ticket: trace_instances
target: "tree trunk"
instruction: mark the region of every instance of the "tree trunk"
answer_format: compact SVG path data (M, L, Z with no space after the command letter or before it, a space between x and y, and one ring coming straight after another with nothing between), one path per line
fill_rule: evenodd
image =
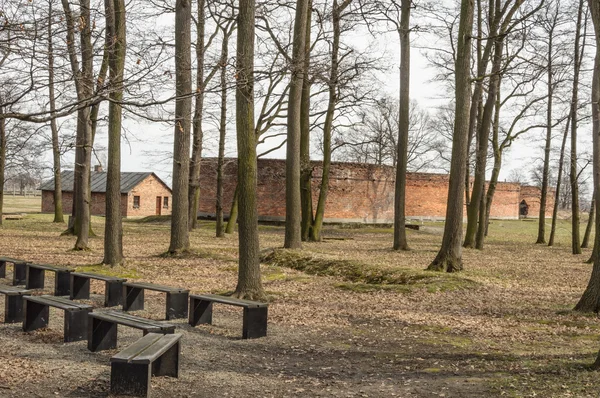
M400 91L397 156L395 190L394 223L394 233L393 250L409 250L406 234L406 217L405 213L406 201L406 178L408 155L408 142L410 118L409 114L410 102L410 18L411 0L402 0L401 5L401 18L399 27L400 51Z
M581 33L583 14L584 0L580 0L579 5L576 29L574 59L575 59L573 89L571 105L571 132L570 165L570 178L572 201L572 254L581 254L580 239L580 220L579 197L578 182L577 159L577 136L578 118L577 114L578 110L578 91L581 62L580 50L583 56L584 48L580 48Z
M593 138L593 176L594 186L597 192L600 181L600 77L600 3L595 0L588 1L591 16L594 24L596 44L596 51L592 84L592 99L591 97L593 126L592 134ZM597 255L595 259L591 276L588 285L581 298L575 307L575 311L588 312L598 312L600 309L600 259ZM595 227L596 231L600 230L600 212L596 210L596 223ZM596 209L600 208L600 195L596 195Z
M589 240L593 226L595 213L595 199L596 191L594 190L590 206L590 210L587 224L584 236L582 241L581 248L588 248L589 244Z
M255 20L255 0L247 0L239 4L238 19L236 70L236 119L238 162L239 216L239 256L238 281L234 296L248 299L261 300L265 298L261 280L259 253L258 218L257 203L257 167L256 136L254 128L254 60Z
M562 178L566 143L570 127L571 115L569 114L564 132L560 150L559 162L558 171L557 181L555 189L554 205L553 210L551 228L548 246L554 246L558 209L558 205L559 201Z
M189 213L188 218L188 224L189 230L195 229L197 225L197 213L199 208L200 194L200 180L203 132L202 126L204 95L205 84L204 80L205 36L205 0L198 0L197 7L198 18L197 23L196 64L196 84L195 107L193 119L193 132L192 155L190 160L189 175L188 209Z
M216 237L224 237L223 204L223 169L225 154L226 125L227 111L227 86L226 77L228 53L228 36L225 30L223 30L223 37L220 64L221 72L220 76L221 94L221 105L220 114L219 137L217 171L216 204Z
M189 203L188 199L190 151L191 109L192 78L191 73L191 0L177 0L175 20L176 95L173 164L173 176L171 230L169 253L174 254L189 250Z
M53 167L54 185L54 192L53 196L54 202L54 223L64 223L64 218L62 206L61 164L59 143L58 128L56 119L52 118L50 122L52 141ZM55 116L56 107L55 98L54 75L54 63L52 23L53 14L52 9L53 2L49 0L48 42L48 77L49 103L51 116Z
M229 214L229 218L226 226L225 233L230 234L234 232L238 217L238 203L239 189L239 185L236 184L236 188L235 189Z
M455 120L453 138L452 156L444 234L441 248L433 262L428 266L429 270L453 272L462 270L462 246L464 201L463 184L465 179L467 155L467 144L469 132L469 121L471 85L470 72L471 46L473 22L473 0L462 0L458 35L457 52L455 67Z
M3 214L4 192L5 176L6 154L6 119L2 118L0 120L0 227L3 223ZM0 105L0 114L4 114L4 108ZM0 97L0 103L2 100Z
M304 66L305 75L303 81L301 106L300 115L301 120L300 145L300 162L301 206L302 215L301 230L302 241L308 241L310 236L312 225L314 221L313 214L312 191L312 168L310 160L310 102L311 84L309 76L310 65L311 31L312 1L309 0L306 25L305 51Z
M301 119L303 83L305 76L305 60L306 32L308 5L308 0L297 0L294 27L293 46L290 87L288 104L287 121L286 174L286 215L284 248L297 249L301 248L302 234L301 230L302 218L300 183L300 153Z
M494 120L492 132L492 148L494 159L492 173L486 195L485 208L485 228L484 235L488 237L491 208L502 165L502 155L503 149L499 141L499 126L500 120L501 98L500 85L501 87L501 78L498 83L498 87L496 95L496 103L494 109Z
M107 45L109 49L109 76L110 98L108 120L108 150L106 196L106 210L104 244L104 256L103 263L112 266L120 266L123 262L122 224L120 179L121 165L121 150L120 145L121 135L122 109L120 103L123 98L123 83L126 49L126 27L125 4L124 0L105 0L106 36Z

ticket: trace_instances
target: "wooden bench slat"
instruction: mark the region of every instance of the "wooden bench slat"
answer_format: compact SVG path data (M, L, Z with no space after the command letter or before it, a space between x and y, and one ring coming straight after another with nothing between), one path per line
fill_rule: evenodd
M41 296L26 296L24 297L26 300L33 301L38 303L66 310L92 309L91 305L77 303L60 297L43 295Z
M174 329L175 325L159 323L156 321L114 311L104 311L102 312L92 312L89 316L110 322L113 322L140 329L147 330L155 330Z
M238 306L250 308L255 308L268 307L268 303L257 302L249 300L241 299L230 297L211 294L207 294L203 295L191 295L190 298L203 300Z
M131 287L144 289L157 291L169 293L182 293L189 292L189 290L180 288L164 286L151 283L143 282L127 282L122 285Z
M163 354L177 342L181 338L182 334L172 334L168 335L165 335L151 346L144 350L130 361L133 363L146 364L151 363L157 358Z
M32 268L57 272L71 272L75 270L71 268L69 268L61 267L43 264L35 264L29 263L28 266Z
M155 333L149 333L122 351L111 357L111 362L128 362L143 351L160 339L164 335Z
M0 285L0 294L11 295L16 295L20 294L21 295L26 294L30 294L32 290L23 289L18 287L5 285Z
M98 274L81 272L72 272L72 275L91 279L95 279L105 281L125 281L128 279L116 277Z

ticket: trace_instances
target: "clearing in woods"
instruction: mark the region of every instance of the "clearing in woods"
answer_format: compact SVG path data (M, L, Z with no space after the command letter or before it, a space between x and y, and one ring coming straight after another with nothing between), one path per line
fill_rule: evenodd
M184 319L174 321L183 335L180 379L152 378L155 396L190 397L212 396L281 397L293 396L388 397L474 397L491 396L598 397L598 374L587 369L599 350L600 324L596 316L571 313L589 278L592 266L583 262L590 256L590 248L579 256L570 255L568 223L560 223L557 246L534 245L536 222L493 220L485 251L464 250L465 271L453 276L422 271L437 253L442 235L442 223L427 223L418 231L408 230L411 252L401 253L391 251L392 230L380 228L326 228L324 243L307 243L300 252L270 251L283 245L283 227L261 226L261 246L264 250L263 281L271 300L268 338L241 341L241 312L233 307L215 306L213 326L189 327ZM92 251L72 253L73 237L60 237L64 225L51 224L52 215L31 214L22 220L7 221L0 230L0 254L32 261L75 267L82 271L99 272L190 289L192 293L223 293L234 290L236 281L237 235L215 239L213 222L202 222L191 238L195 252L184 258L162 258L169 244L169 223L164 219L126 221L124 239L127 266L108 270L95 265L102 259L103 218L94 218L93 228L98 236L91 240ZM88 353L85 342L62 344L62 314L51 309L50 328L24 334L18 325L0 325L0 397L108 397L110 374L109 360L118 350ZM164 312L164 295L147 293L146 309L136 314L160 320ZM119 328L119 350L142 337L138 330ZM101 306L102 296L95 294L90 302ZM48 277L45 291L51 291L52 277ZM103 293L99 283L91 291Z

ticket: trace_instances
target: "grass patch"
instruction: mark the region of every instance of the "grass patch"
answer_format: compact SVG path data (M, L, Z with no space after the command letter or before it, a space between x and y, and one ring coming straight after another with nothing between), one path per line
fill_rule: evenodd
M337 286L341 288L358 292L364 292L385 289L404 292L406 286L416 287L426 287L428 292L463 289L476 286L476 282L471 280L448 274L397 268L381 268L355 261L348 260L326 259L300 253L295 251L275 249L264 253L261 257L261 262L274 266L291 268L311 275L336 277L351 283L345 283Z
M139 278L140 276L137 270L123 267L108 267L101 264L96 264L92 265L78 266L77 268L77 272L93 273L102 275L109 276L124 278Z

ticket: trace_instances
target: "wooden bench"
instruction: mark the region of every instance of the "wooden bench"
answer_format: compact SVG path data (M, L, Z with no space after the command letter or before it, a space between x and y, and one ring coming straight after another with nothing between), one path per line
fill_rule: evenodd
M88 349L93 352L115 348L117 347L117 325L119 324L130 327L143 330L144 334L153 333L170 334L174 333L175 325L166 324L116 311L112 311L94 312L89 314L88 333Z
M87 336L87 329L88 315L92 310L92 306L73 302L64 298L45 295L41 296L24 296L25 310L23 325L23 330L27 332L46 327L49 320L49 307L54 307L65 311L64 318L64 342L70 342L84 340Z
M123 295L122 292L122 285L127 279L108 276L90 273L71 272L70 275L70 296L71 300L76 299L90 299L90 280L93 279L100 280L105 282L105 294L104 307L113 307L121 304Z
M31 294L31 291L12 286L0 285L0 294L5 294L5 308L4 323L15 323L23 321L23 296Z
M188 314L188 302L189 290L158 285L150 283L140 282L125 282L123 285L123 311L129 311L144 310L144 290L152 290L167 293L166 302L166 320L181 318L187 318Z
M24 285L26 281L26 261L12 258L8 257L0 257L0 278L6 278L6 263L13 263L13 286Z
M70 291L70 273L74 271L73 269L43 264L37 264L27 263L26 268L26 289L43 289L45 281L45 272L50 271L55 273L55 283L54 296L68 296Z
M218 295L208 294L204 295L190 295L189 323L192 327L201 324L212 324L212 309L213 303L219 303L243 307L243 339L256 338L266 336L267 328L268 304Z
M179 363L181 334L172 334L166 335L150 333L140 339L133 344L111 358L111 393L115 395L125 395L143 397L149 397L151 389L151 376L168 376L177 378L179 374Z

